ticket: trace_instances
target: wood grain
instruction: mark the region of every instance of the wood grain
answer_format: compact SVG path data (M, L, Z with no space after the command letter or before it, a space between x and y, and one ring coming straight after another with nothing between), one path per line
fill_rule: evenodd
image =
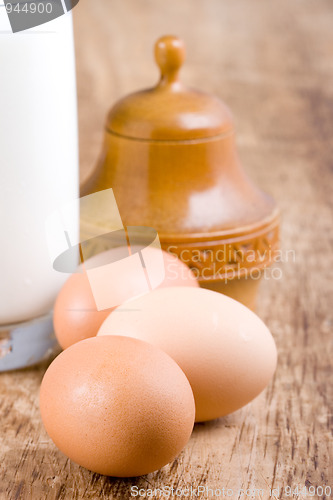
M278 345L279 361L276 375L267 390L248 406L225 418L195 427L192 438L178 460L156 473L138 479L118 480L93 474L68 461L49 440L41 424L38 406L38 390L46 366L0 375L0 499L131 499L131 485L146 489L165 486L179 488L204 486L215 489L229 488L229 498L309 498L303 495L287 496L285 487L333 485L332 296L332 259L333 69L333 14L331 0L281 0L275 3L262 0L223 2L216 0L177 1L147 0L82 0L74 10L75 16L80 125L82 180L86 178L98 155L106 111L112 103L123 94L155 82L158 74L152 58L152 45L157 37L166 33L174 33L185 38L189 53L182 77L187 83L214 93L224 99L234 112L238 129L237 140L242 160L248 172L260 186L274 196L282 209L283 262L275 266L275 275L266 277L261 287L258 313L270 327ZM242 487L258 490L243 497L236 492ZM208 490L200 498L219 498ZM270 497L269 487L275 488L274 494Z

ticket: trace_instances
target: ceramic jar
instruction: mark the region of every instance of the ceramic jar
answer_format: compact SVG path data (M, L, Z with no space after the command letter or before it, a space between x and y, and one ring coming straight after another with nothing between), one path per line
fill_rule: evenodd
M97 168L85 187L85 194L112 187L125 226L149 226L157 230L163 248L177 255L197 273L201 286L227 294L254 309L257 289L262 269L269 265L277 248L279 228L278 210L273 199L261 191L246 175L237 156L232 115L225 104L211 95L184 86L179 78L179 71L184 61L185 53L183 41L175 37L167 36L158 40L155 46L155 57L161 72L160 80L156 86L127 96L113 106L107 117L103 150Z

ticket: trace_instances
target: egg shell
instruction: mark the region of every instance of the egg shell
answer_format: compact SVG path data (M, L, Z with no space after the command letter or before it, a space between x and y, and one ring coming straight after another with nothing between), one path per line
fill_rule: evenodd
M195 406L190 384L177 364L165 353L156 347L135 339L115 336L86 339L65 350L52 362L43 379L40 392L40 407L42 419L47 432L59 449L73 461L90 470L101 474L122 477L140 476L155 471L173 460L181 451L189 439L194 425Z
M103 264L120 259L129 250L119 247L107 251L86 260L84 267L80 267L78 272L70 276L59 293L54 308L54 330L60 346L64 349L77 342L96 335L101 325L106 318L121 302L110 308L102 310L98 310L85 267L99 266L103 269ZM164 251L152 247L145 250L147 258L153 258L161 252L163 257L165 272L165 276L159 287L182 286L200 287L194 275L188 267L176 257ZM112 295L113 288L117 296L127 299L137 295L143 278L143 269L138 269L138 272L132 272L130 267L122 267L122 273L116 268L111 280L106 278L103 287L103 281L99 282L105 297ZM137 247L133 247L131 251L135 251Z
M192 387L196 404L196 421L206 421L226 415L242 407L258 395L268 384L276 369L277 355L275 343L270 332L261 319L250 310L238 302L226 296L209 290L184 287L155 290L148 295L129 301L118 308L106 319L100 329L98 336L118 334L129 336L143 340L160 347L176 361L185 373Z

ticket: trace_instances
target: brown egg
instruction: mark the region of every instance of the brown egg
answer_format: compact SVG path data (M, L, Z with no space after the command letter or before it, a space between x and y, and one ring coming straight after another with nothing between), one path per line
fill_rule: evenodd
M87 260L80 272L71 275L61 290L57 298L54 309L54 327L56 336L60 345L64 349L79 341L96 335L102 323L113 309L128 299L149 291L151 283L147 283L145 273L138 256L136 263L122 258L128 250L123 248L117 248L102 253ZM145 258L153 262L148 277L152 283L158 275L159 269L157 258L163 256L165 275L163 280L158 287L182 286L199 287L198 283L194 275L188 267L176 257L166 252L148 247L145 251ZM114 262L120 263L119 267L113 266L109 268L109 274L105 273L106 264ZM96 299L103 305L109 302L112 307L106 308L97 308Z
M203 421L217 418L239 409L258 395L267 385L275 372L277 357L275 342L270 332L260 318L242 304L226 296L209 290L184 287L157 290L128 302L116 309L103 323L98 335L124 335L136 338L156 345L170 355L183 370L192 387L196 405L196 421Z
M54 308L54 328L57 339L61 347L64 349L75 343L93 336L108 315L114 308L106 310L97 311L95 301L90 286L86 272L72 274L59 293Z
M179 366L165 353L156 347L140 340L124 337L109 336L89 339L77 343L61 353L52 363L46 372L40 389L40 407L42 419L47 432L59 449L73 461L90 470L101 474L122 477L139 476L155 471L173 460L181 451L190 437L193 427L195 410L193 394L189 383Z

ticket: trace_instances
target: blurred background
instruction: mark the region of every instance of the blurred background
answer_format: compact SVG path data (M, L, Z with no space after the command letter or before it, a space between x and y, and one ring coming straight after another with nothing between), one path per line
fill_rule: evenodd
M182 79L189 85L217 95L227 103L233 112L237 128L237 140L243 163L249 174L260 180L261 187L277 195L286 183L302 184L306 201L307 181L301 173L306 171L324 190L330 187L322 180L326 173L325 166L331 157L332 114L333 44L333 12L330 0L282 0L278 4L261 0L227 2L222 0L142 0L138 2L134 0L81 0L74 11L80 122L82 179L86 176L95 163L100 147L106 112L116 100L128 93L152 85L157 81L159 74L153 58L153 46L157 38L164 34L174 34L183 38L187 47L187 60L182 71ZM313 158L320 154L321 160L315 169Z

